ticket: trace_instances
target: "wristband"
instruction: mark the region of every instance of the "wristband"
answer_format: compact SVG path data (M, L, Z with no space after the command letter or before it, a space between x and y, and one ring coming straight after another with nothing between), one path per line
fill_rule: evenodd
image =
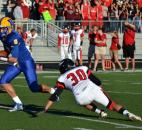
M0 57L0 60L3 61L7 62L8 60L8 58L2 57Z

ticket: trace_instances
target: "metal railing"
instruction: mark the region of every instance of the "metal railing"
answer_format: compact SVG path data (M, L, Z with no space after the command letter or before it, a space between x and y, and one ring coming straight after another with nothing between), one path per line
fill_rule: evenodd
M82 27L86 29L85 30L87 33L91 28L93 25L98 26L102 26L104 30L104 32L110 32L115 31L113 30L120 32L118 33L123 33L125 28L124 26L124 22L126 21L122 20L111 20L105 21L107 20L103 21L94 21L88 20L90 21L86 20L78 20L80 21L73 20L67 21L69 20L56 20L55 22L57 26L61 27L61 29L63 25L67 25L71 28L73 27L74 23L81 23ZM136 32L138 33L142 32L142 20L128 20L129 22L134 24L136 27Z

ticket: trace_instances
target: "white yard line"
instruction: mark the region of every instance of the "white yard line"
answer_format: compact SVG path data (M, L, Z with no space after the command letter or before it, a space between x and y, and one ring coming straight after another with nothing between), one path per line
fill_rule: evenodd
M82 128L72 128L75 130L92 130L94 129Z
M113 91L106 91L106 92L118 94L123 94L136 95L142 95L142 93L132 92L125 92Z
M88 121L94 122L107 124L114 125L116 127L127 128L131 129L129 128L142 129L142 126L129 125L121 123L112 122L101 120L92 119L80 117L72 116L65 116L65 117L73 119L83 120Z
M58 78L60 76L43 76L43 78Z
M142 95L142 93L132 92L126 92L122 91L124 92L117 91L113 91L107 90L109 91L105 91L109 93L119 94L123 94L136 95ZM14 84L14 86L21 88L28 88L28 86L26 85ZM51 87L53 86L48 86Z

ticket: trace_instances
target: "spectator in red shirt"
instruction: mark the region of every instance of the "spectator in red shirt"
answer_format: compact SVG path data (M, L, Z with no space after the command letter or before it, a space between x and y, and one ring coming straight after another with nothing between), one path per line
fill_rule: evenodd
M107 38L105 32L104 34L101 26L98 30L98 34L97 32L95 40L96 45L95 50L95 59L94 70L95 72L98 64L98 63L100 56L101 58L102 66L102 70L105 71L105 62L106 48L107 44L106 43Z
M83 2L81 6L81 8L82 20L87 20L83 22L82 21L82 25L83 27L85 31L89 23L87 21L89 20L90 14L90 2L87 0L83 0Z
M44 3L43 0L39 0L39 1L38 5L39 3L38 11L40 15L40 19L44 19L42 17L42 13L47 10L49 10L49 4L48 3Z
M73 5L71 4L68 5L70 6L67 6L66 10L64 12L65 20L70 20L70 21L74 20L74 15L75 9ZM68 21L64 24L66 25L73 26L73 23L72 23Z
M136 29L135 25L131 24L126 21L124 24L125 25L125 29L123 39L123 55L125 59L125 62L126 66L125 70L128 70L129 66L129 58L131 58L132 64L132 71L135 71L135 60L134 56L135 48L135 33Z
M122 72L123 70L123 68L120 61L119 60L118 54L118 50L122 49L119 47L121 47L119 43L119 36L117 31L114 31L112 34L111 32L112 40L110 48L110 54L113 68L114 72L116 69L115 63L117 63L119 66Z
M97 6L96 8L95 3L91 3L90 10L90 19L91 21L89 23L90 26L95 26L96 25L97 15Z
M24 20L28 20L30 15L30 11L28 6L24 4L23 0L21 3L21 7L23 14L23 18Z
M55 8L54 0L52 0L49 4L49 12L53 20L57 19L56 18L57 12Z
M77 2L75 5L74 20L81 20L81 11L79 3Z

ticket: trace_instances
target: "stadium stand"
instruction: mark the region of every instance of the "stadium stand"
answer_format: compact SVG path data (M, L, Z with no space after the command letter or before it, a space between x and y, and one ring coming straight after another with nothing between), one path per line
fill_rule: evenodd
M65 20L67 21L61 20L51 21L47 23L46 23L42 20L35 20L29 19L25 21L22 21L22 23L24 31L30 30L31 28L35 28L38 32L38 38L34 41L33 50L32 54L36 61L39 62L56 62L60 60L59 55L57 51L57 38L58 34L61 30L61 25L73 23L72 22L72 21ZM135 23L139 25L141 27L137 30L136 39L136 59L141 60L142 54L141 35L142 21L141 19L137 19L136 18ZM123 21L124 19L116 20L116 19L110 22L113 23L113 27L117 27L115 26L117 25L120 37L120 44L122 44L123 36ZM88 33L89 27L88 30L85 31L85 37L83 47L83 60L85 61L87 60L88 42ZM0 3L0 17L2 17L6 15L6 3L8 3L4 0L1 0ZM111 43L110 40L111 39L109 33L107 33L107 39L108 37L107 46L108 44L107 49L108 50L109 47ZM119 51L120 59L123 60L122 51L123 50ZM15 23L17 27L20 23L21 25L21 21L15 21ZM115 1L115 0L114 1L114 3L110 6L115 6L114 8L118 7ZM126 17L130 17L130 12L132 13L130 9L128 10L127 10L129 15ZM139 8L139 12L141 16L142 8ZM110 58L109 55L109 51L107 51L107 59L108 58ZM109 14L112 12L111 8L108 9ZM109 26L107 31L112 29L111 26ZM105 21L110 25L109 21ZM135 11L137 8L136 8L132 11ZM115 10L116 13L119 10ZM142 18L140 17L134 17L137 18ZM119 1L121 4L121 0ZM58 7L56 4L58 3L54 4ZM135 4L136 6L137 7L137 4ZM132 5L131 2L130 5ZM31 10L33 8L32 6ZM35 3L36 4L39 2ZM119 17L120 18L121 14ZM78 21L81 22L83 21Z

